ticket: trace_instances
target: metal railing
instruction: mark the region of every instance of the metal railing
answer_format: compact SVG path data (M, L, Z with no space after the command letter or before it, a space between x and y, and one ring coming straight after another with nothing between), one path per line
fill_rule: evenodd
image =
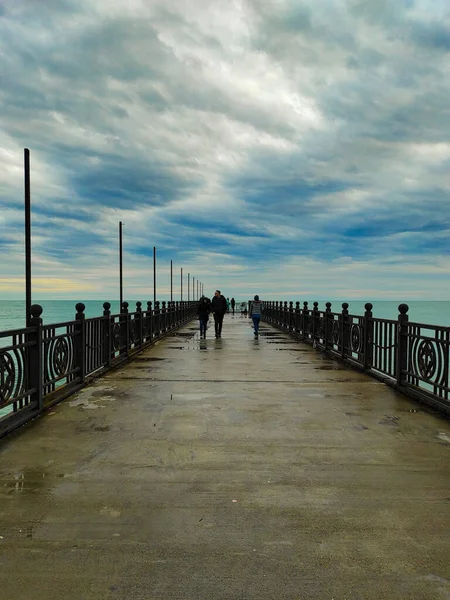
M130 358L168 333L175 330L192 319L196 315L197 302L156 302L154 309L151 302L147 302L147 308L143 310L141 302L137 302L135 312L129 312L129 303L123 302L120 314L110 315L110 303L104 303L103 316L86 319L84 314L85 306L81 303L76 305L75 321L44 325L41 317L43 310L40 305L32 305L30 326L23 329L0 332L0 437L10 432L69 395L80 389L90 381Z
M319 310L317 301L311 310L305 301L302 308L298 302L264 302L262 308L262 320L297 337L301 340L310 344L330 357L341 360L378 378L405 394L450 416L449 383L449 361L450 327L409 322L408 305L400 303L398 319L394 320L373 318L373 304L366 303L364 315L349 314L347 303L342 303L342 312L332 312L330 302L326 303L326 310Z

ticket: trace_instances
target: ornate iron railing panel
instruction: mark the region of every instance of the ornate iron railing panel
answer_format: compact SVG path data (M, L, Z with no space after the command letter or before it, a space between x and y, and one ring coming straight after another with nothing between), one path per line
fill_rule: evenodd
M153 310L149 310L142 313L143 325L143 335L144 343L151 341L153 337Z
M111 351L112 359L116 359L122 355L126 355L127 347L127 323L128 315L117 314L115 315L111 315L110 320Z
M29 367L30 347L36 347L35 328L29 328L25 329L0 333L0 420L6 418L9 414L17 412L30 405L32 394L36 391L31 386L29 382Z
M348 315L347 328L347 333L345 341L345 355L349 358L363 365L364 365L364 344L365 338L364 317L355 315Z
M408 322L406 326L407 348L407 367L404 373L407 385L425 392L444 400L449 401L449 361L450 327L441 327Z
M329 324L330 335L329 342L329 348L333 351L337 353L341 353L341 336L342 332L341 323L340 319L341 315L332 312L332 319Z
M44 387L43 392L44 396L53 392L62 385L73 382L76 378L79 372L80 368L76 363L75 356L75 339L80 333L76 329L76 322L71 322L67 323L61 323L54 325L46 325L42 327L43 359L43 383Z

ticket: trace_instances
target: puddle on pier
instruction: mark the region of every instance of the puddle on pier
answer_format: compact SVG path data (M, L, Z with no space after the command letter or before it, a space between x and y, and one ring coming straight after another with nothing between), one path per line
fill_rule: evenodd
M12 474L10 473L4 473L0 475L1 486L6 489L6 493L11 494L15 494L36 493L50 486L54 477L56 477L43 470L27 469L20 472ZM56 478L63 478L65 474L57 474Z
M191 333L183 332L179 332L172 335L168 336L169 340L170 338L183 337L187 337L192 338L197 330L195 330Z
M308 350L309 349L297 348L275 348L276 351L280 351L303 352L307 352Z

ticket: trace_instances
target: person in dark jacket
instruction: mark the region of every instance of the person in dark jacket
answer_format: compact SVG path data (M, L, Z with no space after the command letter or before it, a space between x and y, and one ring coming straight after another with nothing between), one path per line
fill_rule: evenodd
M234 297L232 297L230 302L232 311L233 316L235 313L235 301Z
M200 328L200 337L206 339L206 334L207 324L209 319L209 315L211 311L211 302L208 297L202 296L200 299L197 309L197 314L199 318Z
M211 302L211 309L214 314L215 326L215 338L221 338L222 327L223 321L224 316L227 311L227 303L225 298L218 289L215 294Z

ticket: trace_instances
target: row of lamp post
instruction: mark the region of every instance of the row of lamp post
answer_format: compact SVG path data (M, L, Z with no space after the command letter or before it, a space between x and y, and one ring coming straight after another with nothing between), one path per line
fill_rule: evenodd
M26 327L30 326L32 298L31 257L31 197L30 174L30 149L24 148L24 176L25 198L25 278L26 296L25 300L26 320ZM120 310L123 305L123 224L121 220L119 223L119 284ZM204 285L192 276L192 300L198 300L200 296L204 294ZM154 307L156 304L157 295L156 276L156 247L153 247L153 291ZM170 264L170 300L173 301L173 262L171 259ZM191 275L192 274L188 273L187 301L191 301L191 285L190 281ZM183 268L181 268L181 278L180 283L181 301L183 301Z
M122 306L123 300L123 223L119 221L119 266L120 306ZM197 300L204 294L204 284L192 277L192 300ZM156 276L157 270L156 247L153 247L153 286L154 306L156 302L157 279ZM170 301L173 302L173 262L171 259L170 264ZM188 273L187 282L188 280L187 296L187 300L191 301L191 281L190 283L191 274ZM181 268L180 275L180 298L183 302L183 268Z

